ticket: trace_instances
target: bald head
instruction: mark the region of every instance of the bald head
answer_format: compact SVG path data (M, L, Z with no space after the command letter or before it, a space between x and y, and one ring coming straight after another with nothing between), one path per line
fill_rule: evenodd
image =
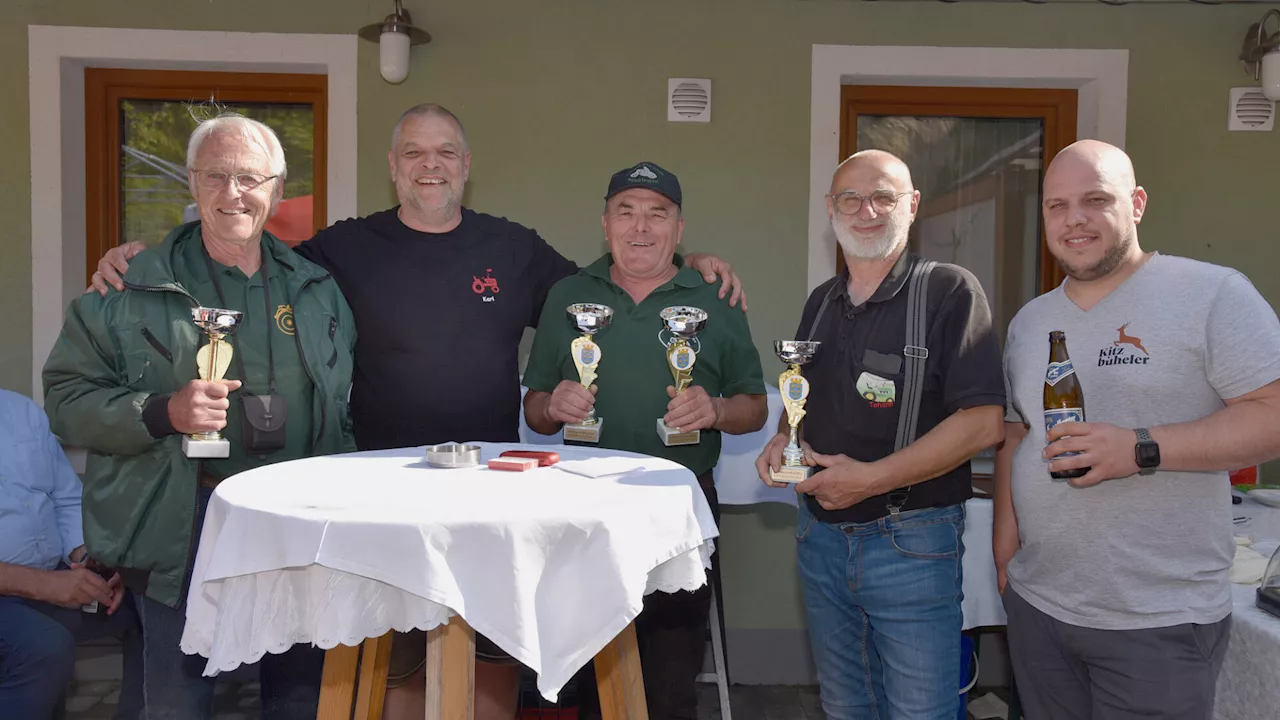
M1128 155L1116 146L1097 140L1087 139L1075 142L1060 151L1050 163L1045 175L1045 192L1048 197L1053 186L1074 180L1078 181L1089 179L1097 183L1106 185L1118 194L1130 194L1136 187L1134 167Z
M891 153L880 150L870 149L854 153L841 163L834 172L830 192L834 194L847 190L858 190L846 184L857 180L880 181L887 182L888 186L900 192L910 191L914 189L909 168L901 159Z

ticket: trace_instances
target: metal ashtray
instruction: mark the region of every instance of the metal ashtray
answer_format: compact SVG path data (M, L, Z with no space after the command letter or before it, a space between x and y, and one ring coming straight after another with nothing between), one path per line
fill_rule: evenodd
M480 460L480 446L450 443L426 447L426 461L431 466L441 468L463 468L477 466Z

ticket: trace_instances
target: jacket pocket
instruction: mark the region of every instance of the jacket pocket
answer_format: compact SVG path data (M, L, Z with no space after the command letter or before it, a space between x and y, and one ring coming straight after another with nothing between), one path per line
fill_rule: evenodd
M326 363L327 368L332 370L337 362L339 357L336 339L338 327L338 318L331 316L328 319L328 332L329 348L331 352L330 356Z
M157 337L145 326L139 330L142 336L164 359L171 363L173 362L173 356L169 349L159 341Z

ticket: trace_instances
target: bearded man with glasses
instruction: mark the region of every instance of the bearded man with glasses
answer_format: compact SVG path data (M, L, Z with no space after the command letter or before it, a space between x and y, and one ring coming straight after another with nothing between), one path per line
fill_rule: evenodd
M206 509L215 487L225 478L267 464L355 450L347 399L353 377L354 318L334 278L263 229L281 198L286 166L280 142L267 125L235 115L225 115L200 123L189 139L187 157L189 185L200 219L175 228L159 246L139 253L124 277L124 291L101 296L91 292L74 300L43 372L46 406L54 432L66 443L89 448L83 502L85 545L90 558L118 572L134 598L143 631L144 717L189 720L212 717L214 678L201 676L206 659L181 651L187 589ZM317 647L298 645L281 654L266 654L259 663L263 718L298 719L316 717L324 653ZM209 343L193 322L192 309L199 306L241 311L224 380L197 380L197 352ZM221 431L230 444L227 456L195 458L184 452L182 438L188 434Z
M803 311L796 337L822 343L802 373L812 384L801 436L807 464L819 470L795 487L800 498L796 538L808 626L825 714L832 720L871 718L938 720L957 717L962 619L961 561L965 502L971 495L970 457L1001 440L1004 396L1000 349L983 289L971 272L957 266L930 262L908 251L908 232L921 200L904 162L887 152L871 150L854 154L837 168L826 200L830 223L846 260L847 270L814 290ZM755 464L763 482L775 486L770 472L779 468L790 430L784 413L777 433Z

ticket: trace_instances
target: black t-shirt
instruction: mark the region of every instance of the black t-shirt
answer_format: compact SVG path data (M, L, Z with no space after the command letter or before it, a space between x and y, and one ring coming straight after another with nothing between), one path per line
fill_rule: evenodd
M362 449L398 448L454 441L518 441L520 401L517 352L525 327L535 327L550 287L578 268L548 245L535 231L500 218L464 209L460 225L447 233L416 232L402 223L395 208L368 216L341 221L296 247L300 254L325 268L335 277L353 311L358 332L351 406L356 443Z
M843 455L867 463L894 453L905 366L907 280L910 264L920 258L905 252L875 292L863 305L853 305L847 291L848 271L816 288L808 299L796 337L806 339L824 297L831 296L811 339L822 343L813 360L802 370L813 386L806 407L802 436L816 452ZM928 355L916 437L920 438L957 410L988 405L1005 406L1001 352L983 289L973 274L955 265L937 264L929 277L926 317ZM911 487L904 511L962 503L972 495L970 466L967 460L946 474ZM870 522L888 514L888 495L879 495L842 510L824 511L812 496L805 497L811 511L824 522Z

